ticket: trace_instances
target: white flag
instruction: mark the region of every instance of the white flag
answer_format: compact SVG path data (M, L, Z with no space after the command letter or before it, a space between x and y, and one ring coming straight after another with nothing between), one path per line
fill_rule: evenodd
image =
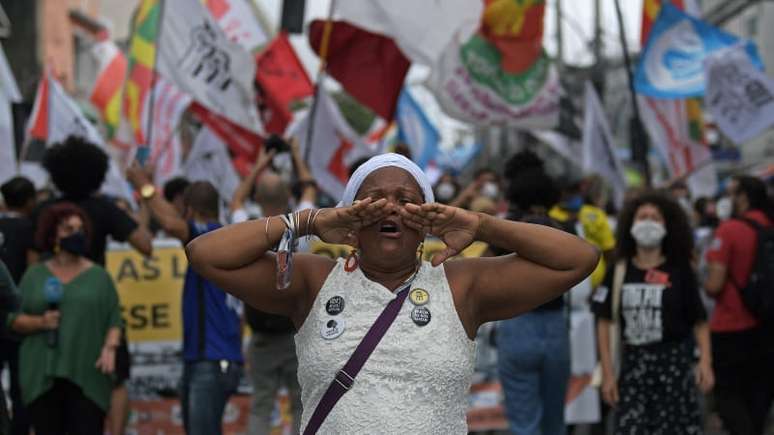
M178 127L183 114L191 102L191 97L168 80L162 77L158 77L154 86L154 102L152 126L153 130L152 134L145 133L145 137L150 139L150 162L156 166L157 174L156 183L161 184L180 170L180 149ZM145 116L151 115L144 113L149 111L149 104L146 104L143 111Z
M708 79L708 85L704 101L715 122L724 134L737 144L742 144L752 139L774 124L774 79L768 77L753 65L748 54L738 46L723 50L705 60L705 72Z
M21 101L21 95L4 53L1 45L0 48L0 159L0 185L17 174L17 162L15 150L15 141L11 108L12 103Z
M586 82L585 89L585 101L583 143L583 168L585 172L600 174L612 187L614 203L618 206L622 204L625 191L625 179L622 165L617 155L613 140L612 134L601 104L594 88L590 82Z
M430 66L435 65L443 51L455 37L461 40L466 40L478 30L484 2L465 0L424 1L408 0L338 0L336 4L336 13L337 17L371 32L381 34L393 38L401 51L414 62Z
M230 40L234 41L249 51L255 50L269 41L269 37L268 33L256 16L252 8L248 3L253 0L206 0L207 8L217 21ZM259 8L257 4L253 7Z
M714 196L717 188L717 176L709 147L697 141L691 136L688 109L688 101L679 99L673 100L656 99L639 95L638 100L643 123L651 139L652 144L665 160L672 178L687 177L686 181L693 197L697 198Z
M189 154L183 165L183 174L191 181L209 181L216 189L222 201L229 202L239 184L239 178L233 166L231 158L228 153L225 143L219 139L217 135L204 125L195 138Z
M133 199L128 185L119 168L96 128L83 114L80 108L66 93L57 80L46 73L40 83L33 108L27 127L27 137L22 155L23 160L27 155L30 140L35 139L44 143L46 147L65 140L70 136L79 136L100 147L110 156L110 160L108 172L101 188L101 192L109 195L123 198L133 203ZM34 168L25 173L32 177L37 185L45 184L45 180L40 179L41 171Z
M157 72L171 81L212 112L219 114L252 131L261 133L263 129L257 114L254 85L255 71L255 57L236 43L230 41L218 24L200 1L180 0L165 0L160 35L157 45Z
M332 97L325 90L320 90L316 108L308 162L311 172L320 188L337 201L340 200L349 177L349 166L360 154L356 151L366 147L361 137L357 135L347 123ZM307 141L307 134L309 126L309 115L306 118L289 128L288 133L298 139L302 155L306 155Z

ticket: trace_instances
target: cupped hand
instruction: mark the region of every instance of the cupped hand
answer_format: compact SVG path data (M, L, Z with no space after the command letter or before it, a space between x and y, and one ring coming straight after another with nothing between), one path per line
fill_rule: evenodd
M466 210L437 203L421 204L406 204L400 211L404 223L410 227L420 231L429 233L439 238L446 244L446 248L435 254L432 259L432 265L437 266L449 258L458 254L474 241L479 227L481 218L479 214Z
M370 198L365 198L348 207L329 208L320 210L314 224L313 232L325 242L337 244L346 244L358 247L357 232L361 229L375 223L392 213L394 206L385 199L374 201Z

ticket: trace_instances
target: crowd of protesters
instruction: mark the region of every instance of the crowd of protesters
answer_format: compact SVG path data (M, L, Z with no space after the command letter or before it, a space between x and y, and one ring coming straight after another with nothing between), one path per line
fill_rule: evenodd
M700 434L710 427L733 435L764 434L774 398L774 343L768 338L774 322L748 307L742 294L760 261L758 241L774 224L772 185L748 175L730 176L718 197L691 198L689 190L679 182L664 190L631 190L616 209L603 180L595 176L569 181L550 176L537 154L523 150L508 161L502 174L484 168L467 178L448 172L438 178L433 188L436 201L477 212L561 229L586 239L603 254L587 282L523 315L492 325L508 423L513 434L565 434L575 429L564 424L565 399L569 383L571 355L567 316L571 309L591 311L595 317L604 421L591 428L591 433L662 434ZM294 171L284 175L272 165L277 149L262 153L231 198L221 198L212 183L175 178L157 187L149 169L134 165L127 170L127 179L136 192L136 207L98 193L108 168L108 156L97 147L74 137L47 150L43 163L58 194L43 200L31 181L17 176L1 186L3 202L0 224L0 362L9 371L9 404L0 393L0 433L45 435L59 433L87 434L124 433L130 403L125 383L130 377L130 360L115 287L104 267L107 239L128 243L142 255L151 255L153 235L161 233L185 243L222 226L321 206L320 193L295 144L286 147ZM274 398L281 387L288 389L294 424L300 421L301 405L293 321L246 306L189 267L185 277L182 298L184 368L180 396L184 427L191 434L220 434L225 406L245 370L254 388L247 434L270 434ZM242 320L250 326L251 338L243 349ZM485 255L504 255L496 249L488 249Z

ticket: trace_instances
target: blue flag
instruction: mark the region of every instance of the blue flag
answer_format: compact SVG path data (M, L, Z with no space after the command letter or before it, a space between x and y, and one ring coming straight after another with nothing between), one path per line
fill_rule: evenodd
M657 98L682 98L700 96L704 94L705 86L704 59L710 54L720 49L742 43L756 67L763 69L763 65L758 55L755 44L750 41L743 41L739 38L723 31L685 13L669 3L665 3L652 28L635 74L635 88L638 93Z
M439 133L429 120L419 105L405 87L401 92L398 102L396 113L396 119L398 127L398 140L408 145L412 153L412 160L421 168L426 168L429 163L435 160L438 150L438 146L440 139Z

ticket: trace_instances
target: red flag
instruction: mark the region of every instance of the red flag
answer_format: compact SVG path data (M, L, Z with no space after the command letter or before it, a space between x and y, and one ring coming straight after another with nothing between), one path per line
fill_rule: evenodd
M392 39L362 29L342 21L333 21L327 54L327 71L343 86L345 90L360 102L370 108L378 115L386 120L392 120L404 79L411 62L398 48ZM325 22L320 20L314 20L310 27L309 37L311 46L319 54L321 41Z
M285 32L281 32L262 53L257 56L256 80L260 86L260 93L266 107L262 111L262 115L266 114L269 118L264 120L266 130L270 133L282 134L292 118L290 107L293 102L312 95L313 91L313 85L290 43Z
M212 112L197 102L191 103L191 109L200 121L209 127L220 139L226 143L236 158L244 158L251 162L255 161L259 150L263 143L263 139L254 132L232 122L224 117Z

